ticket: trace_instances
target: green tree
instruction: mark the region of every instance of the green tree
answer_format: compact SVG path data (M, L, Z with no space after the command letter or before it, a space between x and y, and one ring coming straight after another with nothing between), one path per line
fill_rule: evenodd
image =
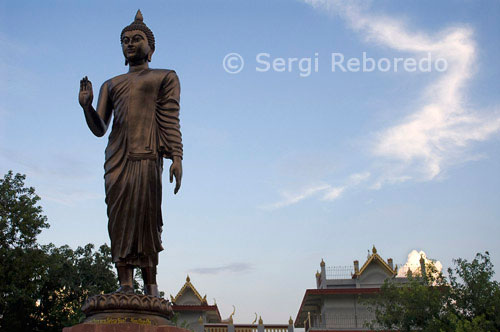
M447 295L448 289L445 285L445 279L442 274L438 272L432 264L427 264L426 269L427 273L425 277L409 273L407 277L408 281L403 284L395 282L393 279L387 279L381 288L381 292L375 297L366 301L369 306L374 312L376 319L368 325L372 328L379 327L383 329L405 331L412 331L416 329L427 331L439 331L441 328L441 318L443 314L443 309L447 303Z
M36 242L36 238L43 228L48 228L47 218L42 214L42 209L38 204L40 199L33 188L24 186L25 175L15 174L10 171L0 181L0 328L6 331L61 331L62 327L76 324L83 316L80 309L85 297L98 293L115 291L117 284L117 279L112 269L110 249L106 244L95 250L92 243L74 250L67 246L57 247L52 244L42 246Z
M478 253L472 262L462 259L454 260L455 268L448 270L448 279L436 270L433 264L427 264L426 271L423 275L407 275L408 282L403 284L396 282L392 279L388 279L381 288L381 292L372 299L366 301L370 308L375 314L375 320L368 325L374 329L408 331L459 331L463 332L500 331L500 290L498 282L492 279L494 272L488 251L484 254Z
M19 248L23 249L36 247L36 238L43 228L49 228L46 216L42 215L42 210L41 206L37 205L40 197L36 195L33 187L24 187L25 175L17 174L14 176L11 170L0 181L0 248L5 250L10 249Z
M500 286L498 282L493 280L494 268L487 251L483 254L479 252L471 262L461 258L454 260L455 265L454 269L448 269L449 276L450 292L448 307L448 314L450 318L452 327L457 331L500 331Z
M84 316L80 309L84 300L90 295L115 291L117 284L116 276L112 271L110 248L106 245L101 246L98 250L94 250L94 246L90 244L73 250L67 246L57 247L51 244L43 247L43 250L46 254L39 284L41 287L37 295L38 303L35 320L41 325L41 330L59 330L64 326L69 326L78 323Z
M26 329L34 328L34 323L30 317L37 307L31 296L36 292L38 287L37 283L39 264L44 258L44 254L36 242L36 238L43 228L48 228L47 218L42 213L42 208L37 204L40 199L35 193L34 188L24 186L25 176L20 174L13 175L11 170L0 181L0 314L2 318L0 325L4 328L8 327L8 321L12 319L12 327L20 329L21 324L25 324ZM16 324L14 320L20 320Z

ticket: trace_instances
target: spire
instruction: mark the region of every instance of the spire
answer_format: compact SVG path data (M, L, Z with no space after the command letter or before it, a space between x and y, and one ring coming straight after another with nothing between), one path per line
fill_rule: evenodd
M324 263L323 257L320 264L321 267L324 267L325 265L325 261Z
M375 246L373 245L372 249L372 253L375 254L377 254L377 250Z
M187 275L186 280L186 282L190 282L190 278L189 275Z
M289 321L289 325L293 325L293 321L292 316L290 316Z
M428 275L426 275L426 270L425 259L422 254L421 254L419 262L420 262L421 274L424 278Z
M260 315L259 318L259 322L258 320L259 325L262 325L263 323L263 321Z
M139 8L135 16L135 20L133 21L138 21L143 22L143 16Z

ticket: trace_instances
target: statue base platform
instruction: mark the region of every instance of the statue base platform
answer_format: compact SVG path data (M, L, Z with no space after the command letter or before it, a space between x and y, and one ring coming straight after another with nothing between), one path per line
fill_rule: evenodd
M189 330L173 326L165 325L147 325L132 323L103 324L86 323L82 323L71 327L64 328L62 332L191 332Z
M85 320L80 324L64 329L63 332L110 331L136 331L175 332L188 331L173 326L170 320L173 315L172 307L169 301L165 299L141 294L112 293L108 294L95 295L87 299L82 308L86 316Z

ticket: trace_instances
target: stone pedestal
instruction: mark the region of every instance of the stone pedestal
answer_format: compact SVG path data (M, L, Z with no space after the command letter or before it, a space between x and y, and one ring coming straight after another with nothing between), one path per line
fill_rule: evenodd
M63 329L64 332L101 332L121 331L162 332L185 332L189 330L182 329L172 326L170 320L173 316L173 312L169 301L162 298L138 294L113 293L92 296L83 304L82 311L85 313L86 317L82 324Z
M133 323L103 324L86 323L82 323L71 327L64 328L62 332L191 332L189 330L173 326L163 325L146 325Z

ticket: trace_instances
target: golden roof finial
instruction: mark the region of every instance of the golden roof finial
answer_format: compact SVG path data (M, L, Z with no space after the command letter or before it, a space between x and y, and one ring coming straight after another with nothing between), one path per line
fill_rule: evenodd
M289 321L289 325L293 325L293 321L292 316L290 316Z
M325 266L325 261L324 263L323 257L320 263L320 266L323 267Z
M375 254L377 254L377 250L374 244L372 248L372 253Z
M170 293L170 298L172 303L174 303L174 298Z
M200 325L203 324L203 318L201 315L198 320L198 322Z
M186 280L186 282L190 282L190 278L189 275L187 275Z
M316 277L319 278L321 275L318 270L316 273Z
M259 323L258 321L259 325L262 325L263 323L263 321L260 315L259 318Z

